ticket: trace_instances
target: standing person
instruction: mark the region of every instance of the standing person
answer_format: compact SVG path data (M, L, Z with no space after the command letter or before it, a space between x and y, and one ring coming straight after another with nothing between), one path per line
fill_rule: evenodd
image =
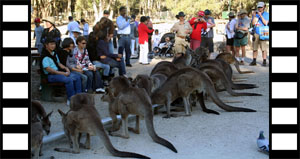
M193 29L190 25L189 22L185 21L185 16L184 12L179 12L177 16L176 14L176 18L179 19L179 22L175 23L171 29L171 32L176 32L175 41L175 45L174 49L175 51L176 57L180 57L182 55L180 54L185 54L186 48L185 50L185 46L189 46L189 43L185 40L187 35L190 35L188 34L192 33Z
M202 29L207 29L207 24L204 19L203 16L204 18L204 13L203 11L199 11L198 13L198 17L193 17L189 22L193 29L193 31L190 36L191 38L191 44L190 42L191 48L192 50L196 50L199 46L200 48L201 42L201 33Z
M71 31L73 35L74 36L69 37L73 39L75 46L77 46L77 45L76 41L78 37L79 37L81 33L79 28L75 27L77 28L75 28Z
M84 91L87 92L92 92L92 90L96 91L98 93L103 93L105 92L101 76L95 65L93 65L89 58L88 52L86 48L87 41L86 40L83 36L79 36L76 41L77 45L78 46L74 49L73 54L76 60L76 65L75 63L71 63L70 66L71 67L73 71L80 72L78 73L82 76L87 76L87 83L86 83ZM94 82L94 88L92 87L93 85Z
M140 20L140 23L138 28L139 36L140 51L139 62L140 64L147 65L149 64L148 59L148 43L149 37L148 39L148 34L153 32L155 30L151 29L151 31L147 26L147 17L143 16L142 16Z
M209 15L211 15L211 11L207 9L203 12L205 13L204 19L207 24L207 26L206 33L205 31L203 35L202 33L202 39L201 46L208 48L210 53L214 52L214 47L213 40L214 34L213 27L217 26L215 24L214 18Z
M138 40L139 42L139 38L138 31L135 38L135 51L137 51L139 44ZM138 28L139 22L136 20L135 19L136 28ZM138 54L137 53L137 55L138 55Z
M112 38L114 37L115 26L112 22L111 24L108 31L109 33L110 38L111 36L110 40L111 39L109 42L109 49L110 53L114 53L114 47ZM105 18L109 19L110 13L108 10L104 10L103 15L103 17L107 17Z
M80 76L77 75L70 72L70 71L67 67L60 63L59 59L55 50L56 48L56 43L55 39L49 38L47 38L45 42L45 49L42 50L41 65L42 75L46 75L49 83L61 82L66 84L65 85L67 93L67 105L71 104L70 103L70 98L74 95L78 93L81 93L81 81Z
M235 18L234 12L230 12L228 16L229 16L229 21L226 25L225 27L226 37L226 52L230 53L230 51L232 51L232 55L235 56L235 50L233 45L234 43L234 37L235 31L234 33L236 22L237 22Z
M57 49L59 45L60 47L61 38L61 34L59 30L55 27L55 22L54 17L49 17L46 19L44 19L42 20L46 22L46 29L44 29L41 37L41 41L44 45L45 43L45 41L49 38L54 39L56 43L56 49Z
M134 50L135 46L135 41L136 37L138 34L138 30L136 26L135 20L136 16L134 15L131 16L130 24L131 32L130 31L131 45L131 51L132 55L131 53L131 58L136 58L137 56L135 53L135 48Z
M83 29L83 36L87 39L88 39L89 31L89 24L84 20L86 19L81 19L81 22L83 26L82 31Z
M40 18L35 18L34 22L36 27L34 31L34 35L33 39L36 39L35 44L35 48L39 49L38 50L38 53L41 54L43 46L42 42L41 44L41 39L44 28L40 25Z
M76 28L80 29L79 23L76 21L74 21L72 16L70 16L68 17L69 21L69 24L67 26L67 30L66 34L67 36L69 32L69 37L73 37L73 35L72 31Z
M110 14L111 13L107 10L104 10L103 13L103 17L109 18Z
M244 65L244 59L246 54L246 50L245 48L248 43L248 39L247 34L248 36L248 30L250 26L250 21L248 17L247 16L247 11L243 9L241 9L239 13L239 17L240 16L237 22L235 27L236 31L235 30L234 46L236 50L236 57L239 62L240 60L240 64L243 65ZM240 47L242 50L242 58L239 58L239 53Z
M148 41L149 45L148 44L149 49L148 47L150 53L152 50L152 37L153 33L149 33L148 36L149 34L148 39L149 37ZM152 30L153 29L153 25L151 20L150 17L150 16L145 17L147 18L147 25L148 29Z
M131 42L130 35L130 19L126 14L126 8L123 6L119 8L120 15L121 16L117 17L116 24L117 22L119 40L118 41L119 48L118 49L118 54L124 55L123 54L124 49L125 49L126 55L126 66L131 67L133 66L130 63L130 59L131 53L130 46Z
M264 2L258 2L257 7L258 11L257 12L253 12L252 17L252 24L254 25L255 29L254 39L253 46L253 61L249 64L252 66L256 65L256 60L258 53L258 47L260 47L262 51L263 61L262 67L267 65L266 61L267 55L267 46L266 41L262 40L260 40L259 35L259 27L266 26L268 25L269 19L269 13L264 11L266 4L265 6Z

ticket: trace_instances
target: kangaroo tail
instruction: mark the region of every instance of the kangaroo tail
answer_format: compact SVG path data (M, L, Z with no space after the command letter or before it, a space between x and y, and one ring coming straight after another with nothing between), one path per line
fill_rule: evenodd
M66 148L54 148L54 151L63 152L65 152L72 153L72 149Z
M177 151L175 147L168 141L162 138L157 135L154 129L153 120L153 116L152 111L147 111L149 112L145 112L145 120L147 129L149 134L153 140L155 142L164 146L168 148L174 152L177 153Z
M234 64L237 70L240 74L252 73L256 73L253 71L241 71L239 65L238 61L235 59L235 63Z

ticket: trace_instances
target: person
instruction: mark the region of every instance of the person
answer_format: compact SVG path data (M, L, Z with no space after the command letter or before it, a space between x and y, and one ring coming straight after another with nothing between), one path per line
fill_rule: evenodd
M244 60L246 53L246 48L245 48L248 43L248 37L247 37L249 26L250 28L250 21L248 17L247 16L247 11L243 9L241 9L239 13L239 17L240 16L235 26L236 31L235 32L234 45L236 52L236 57L239 62L240 60L240 64L243 65L244 65ZM242 58L239 58L239 53L240 47L242 50Z
M79 37L81 33L79 28L75 27L77 28L75 28L71 31L73 35L74 36L69 37L73 39L75 46L77 46L77 45L76 41L78 37Z
M139 42L139 38L138 31L135 38L135 51L137 51L139 44L138 40ZM138 28L139 22L136 20L135 19L136 28Z
M42 42L41 44L41 39L44 28L40 25L40 18L35 18L34 22L36 27L34 31L34 35L33 39L36 39L35 44L35 48L39 49L38 50L38 53L41 54L43 46Z
M153 48L158 47L161 37L160 33L159 35L159 30L157 29L154 31L155 33L152 38L153 40L152 39L153 46L152 51L153 49Z
M118 68L119 75L122 76L126 76L126 72L125 68L124 61L121 59L123 55L121 54L113 54L109 52L109 45L108 43L111 37L106 32L102 31L100 31L99 38L96 49L97 53L97 56L100 58L100 62L106 64L107 64L111 67L109 68Z
M103 17L109 18L110 14L111 13L107 10L104 10L103 13Z
M125 48L126 56L126 66L128 67L132 67L132 65L130 63L130 59L131 53L130 46L131 42L130 35L130 19L126 14L126 8L123 6L119 8L120 15L121 16L117 17L116 23L117 23L119 39L118 37L118 46L119 46L118 50L118 54L124 55L123 54L123 52Z
M148 34L153 32L155 30L151 29L151 31L147 26L148 20L147 22L147 17L143 16L140 19L140 23L138 28L139 38L140 50L139 63L144 65L148 65L149 64L148 59L148 43L149 37L148 39Z
M79 23L76 21L74 21L72 16L70 16L68 17L69 21L69 24L67 26L67 30L66 34L67 36L69 32L69 37L73 37L73 35L72 31L76 28L80 29Z
M114 47L112 37L113 39L114 35L115 27L113 23L111 23L111 26L109 28L109 36L111 36L111 40L109 42L109 49L110 53L114 53ZM103 15L103 17L107 18L108 19L109 19L110 13L108 10L104 10ZM100 21L103 20L102 18Z
M235 50L233 45L234 41L234 37L235 31L234 33L236 22L238 21L236 21L234 12L231 12L227 15L229 16L229 20L227 24L225 25L226 41L226 52L230 53L231 51L232 53L232 55L235 56Z
M44 19L42 20L46 22L46 29L44 29L41 37L41 41L44 45L45 43L45 41L49 38L54 39L56 43L56 49L57 49L59 45L60 47L61 39L61 34L59 30L55 27L55 21L54 17L49 17L46 19Z
M137 54L135 54L135 41L137 36L138 38L138 30L136 26L135 20L136 16L134 15L131 16L130 24L131 32L130 31L131 45L131 51L132 55L131 53L131 58L136 58L137 56Z
M89 31L89 24L84 20L86 19L81 19L81 22L83 26L83 28L81 28L83 31L83 36L87 39L88 39Z
M73 70L71 71L79 72L76 74L79 74L81 76L87 76L85 78L87 77L87 83L85 83L84 88L83 90L86 92L92 92L93 90L97 92L98 93L103 93L105 92L103 84L100 73L92 63L89 58L88 52L86 48L87 41L86 40L83 36L79 36L76 41L77 45L73 52L73 56L75 57L76 61L70 62L69 60L69 67ZM93 84L94 82L94 88L92 88Z
M207 24L203 18L204 16L204 12L202 11L200 11L197 13L198 17L193 17L189 22L193 29L193 30L190 36L191 40L190 45L192 50L196 50L199 46L200 48L201 42L201 33L202 29L207 29Z
M165 42L159 44L157 48L160 48L158 49L154 49L154 53L157 58L158 52L164 53L167 53L167 50L170 49L171 45L172 47L172 41L171 43L170 37L166 36L168 37L165 37Z
M148 36L149 34L148 39L149 37L148 42L148 47L150 53L152 50L152 37L153 33L149 33ZM145 17L147 18L147 26L151 31L153 28L153 26L150 16Z
M255 28L254 40L253 45L253 60L250 64L250 66L252 66L256 65L256 60L258 53L258 48L260 47L262 51L263 61L262 66L266 66L267 65L266 61L267 55L267 46L266 41L262 40L260 40L259 35L259 28L263 26L267 26L269 21L269 13L264 11L264 10L266 6L264 3L265 2L258 2L257 7L258 11L257 12L253 12L251 21Z
M69 55L73 54L73 49L74 51L75 46L74 42L72 38L66 37L68 38L65 38L62 42L62 48L58 50L58 55L57 53L60 63L63 64L65 66L67 66L67 59Z
M109 85L108 83L109 79L110 67L108 64L105 64L100 62L100 58L97 54L96 50L97 42L94 32L91 32L89 35L88 43L87 44L87 48L89 57L92 62L96 67L99 71L99 69L103 69L103 75L102 77L104 86L108 86Z
M56 47L56 43L55 39L49 38L47 38L45 42L45 47L42 52L41 63L41 65L42 75L46 76L49 83L61 82L66 84L65 85L67 93L67 105L71 104L70 103L70 98L74 95L82 92L81 85L81 81L80 76L77 75L70 72L70 71L67 67L60 63L60 62L58 58L56 50L55 52Z
M184 12L179 12L177 16L176 14L176 18L179 19L179 22L175 23L171 29L171 32L176 32L175 42L174 46L175 54L176 57L180 57L182 55L180 54L185 54L186 48L185 50L185 46L189 46L189 43L185 40L187 35L188 36L191 32L192 33L193 30L189 23L185 21L185 16Z
M201 36L201 46L204 47L208 48L209 49L209 53L215 52L214 51L214 47L213 40L214 34L213 27L217 26L215 24L214 18L209 15L211 15L211 11L207 9L204 12L205 16L204 17L205 22L207 23L207 27L206 31L203 32Z

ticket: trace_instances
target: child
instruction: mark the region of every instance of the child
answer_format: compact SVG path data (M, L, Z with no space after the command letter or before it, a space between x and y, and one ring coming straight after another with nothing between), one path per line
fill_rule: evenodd
M155 33L152 38L153 44L153 48L152 49L156 47L158 47L161 37L157 28L155 31Z
M36 27L34 32L34 36L33 40L34 38L36 39L35 43L35 47L38 49L38 53L41 54L43 46L43 44L41 42L41 37L44 29L41 25L40 27L40 20L39 18L35 18L34 23L35 21L35 25Z

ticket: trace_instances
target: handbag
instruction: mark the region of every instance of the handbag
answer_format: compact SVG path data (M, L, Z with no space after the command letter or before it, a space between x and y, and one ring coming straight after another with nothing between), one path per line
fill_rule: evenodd
M262 27L258 27L258 32L260 41L261 40L269 40L269 26L260 26Z
M245 37L245 35L246 37L248 33L246 33L248 32L244 33L240 31L235 31L235 33L234 38L237 39L241 39Z

